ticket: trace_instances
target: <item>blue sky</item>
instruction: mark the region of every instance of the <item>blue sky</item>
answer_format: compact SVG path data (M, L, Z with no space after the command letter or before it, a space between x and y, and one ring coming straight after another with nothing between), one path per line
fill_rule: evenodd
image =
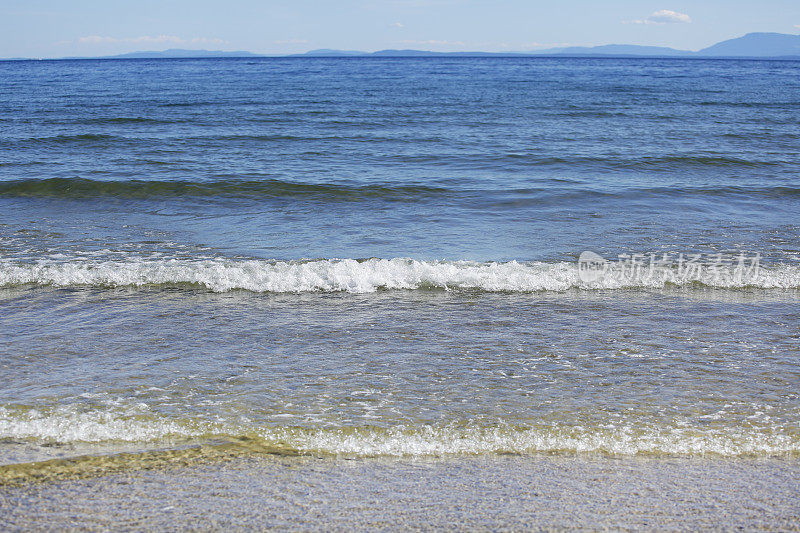
M0 57L45 57L106 55L138 50L160 50L171 48L227 50L247 50L260 53L285 54L320 48L332 48L370 51L389 48L408 48L445 51L485 50L490 51L519 51L571 45L596 45L616 43L667 46L684 49L697 49L756 30L800 34L800 0L766 0L758 1L720 0L612 0L608 1L566 0L548 2L531 0L341 0L337 2L302 0L283 1L257 0L102 0L0 0Z

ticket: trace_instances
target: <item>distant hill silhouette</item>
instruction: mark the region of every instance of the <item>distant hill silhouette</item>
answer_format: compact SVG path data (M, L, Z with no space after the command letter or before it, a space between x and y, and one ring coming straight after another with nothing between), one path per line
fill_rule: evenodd
M368 52L358 51L350 51L330 49L318 49L307 52L301 55L314 56L357 56L368 55Z
M220 51L198 50L174 49L169 49L162 51L140 51L116 55L106 56L84 57L66 57L62 59L142 59L165 58L205 58L228 57L257 57L260 55L245 51Z
M624 56L686 56L693 55L694 52L686 51L665 47L611 44L607 45L591 47L571 47L550 49L537 52L537 54L582 55L601 55Z
M800 35L773 33L750 33L740 37L724 41L698 51L688 51L662 47L616 44L588 47L566 47L532 51L508 52L482 52L478 51L458 52L439 52L416 50L384 50L369 52L328 49L319 49L300 54L293 54L288 57L304 56L309 57L362 57L367 56L400 57L449 56L504 56L508 57L539 56L669 57L788 58L800 58ZM247 51L218 51L171 49L163 51L144 51L100 57L104 59L161 58L206 58L229 57L267 57ZM70 57L62 59L98 59L98 57Z
M530 55L529 53L523 52L482 52L478 51L464 52L441 52L406 49L389 49L372 52L342 51L333 49L322 49L320 50L314 50L301 54L293 54L292 57L305 56L319 57L370 56L399 57L419 57L442 56L468 56L472 57L481 56L511 56Z
M247 51L218 51L198 50L170 49L159 52L150 52L146 51L123 54L109 57L120 58L158 58L162 57L175 58L190 58L213 57L245 57L256 56L258 55Z
M800 57L800 35L772 33L750 33L741 37L724 41L699 51L680 50L666 47L614 44L590 47L563 47L535 51L495 53L489 52L437 52L414 50L383 50L372 53L334 50L330 49L312 51L303 55L316 55L335 56L352 55L375 56L402 56L406 57L425 56L518 56L522 55L569 56L600 56L623 57L637 56L648 57Z
M679 50L663 47L655 47L632 45L608 45L592 47L576 47L548 49L536 52L537 54L552 55L602 55L625 56L649 56L670 57L674 56L691 57L800 57L800 35L772 33L750 33L741 37L724 41L696 52Z
M773 33L750 33L741 37L724 41L699 51L697 55L715 56L746 57L750 56L765 57L800 56L800 35Z

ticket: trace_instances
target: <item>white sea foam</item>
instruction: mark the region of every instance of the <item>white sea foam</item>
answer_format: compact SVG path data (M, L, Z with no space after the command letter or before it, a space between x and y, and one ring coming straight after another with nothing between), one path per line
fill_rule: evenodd
M282 293L319 292L368 293L383 289L465 289L499 292L565 291L571 289L663 288L668 285L699 286L722 288L800 289L800 267L792 265L777 265L760 269L757 274L740 280L720 279L703 273L675 282L674 276L660 275L630 279L612 276L590 281L582 280L579 274L577 263L437 261L425 261L397 258L360 260L338 259L306 261L280 261L213 259L197 260L175 259L111 261L84 260L66 261L43 260L35 263L0 261L0 287L31 284L61 287L128 287L194 285L216 292L235 290Z
M712 455L731 457L748 455L763 456L800 455L800 437L795 429L771 425L718 427L713 430L674 424L664 426L648 423L638 425L562 427L558 426L524 427L507 424L487 426L477 424L457 425L399 425L388 428L374 427L331 427L257 426L195 420L174 420L153 414L136 416L113 410L84 410L65 406L49 412L34 410L21 411L0 407L0 439L23 439L44 443L79 444L137 444L159 445L172 442L176 439L258 437L265 445L309 453L363 456L425 456L511 453L522 454L547 453L584 453L610 455L677 455L681 456Z
M264 433L265 440L289 443L301 451L363 456L426 456L510 453L517 454L550 453L582 453L616 455L672 455L691 456L700 455L737 456L749 455L768 456L794 454L800 453L800 440L789 434L776 434L764 428L729 428L723 431L707 432L675 427L559 428L472 427L458 428L424 426L411 429L399 428L384 430L341 431L329 430L324 431L270 430Z
M130 409L121 412L108 410L86 410L73 406L63 406L47 413L36 409L19 410L0 407L0 438L23 439L32 439L45 442L72 443L92 443L112 441L133 442L149 442L171 438L192 437L197 431L168 419L158 419Z

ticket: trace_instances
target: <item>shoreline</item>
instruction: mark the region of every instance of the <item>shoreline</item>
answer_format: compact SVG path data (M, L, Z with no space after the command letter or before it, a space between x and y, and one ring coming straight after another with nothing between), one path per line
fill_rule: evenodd
M66 529L217 529L286 528L311 530L394 529L401 523L403 529L669 529L673 530L755 528L800 530L800 494L795 490L800 476L800 460L776 458L742 459L585 457L581 456L484 456L412 459L384 458L356 459L263 455L219 461L124 471L88 478L0 487L1 524L5 530L42 530L57 522Z

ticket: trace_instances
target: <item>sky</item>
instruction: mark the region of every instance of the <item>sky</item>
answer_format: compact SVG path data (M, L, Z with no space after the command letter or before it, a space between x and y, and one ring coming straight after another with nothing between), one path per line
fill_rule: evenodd
M638 44L695 50L754 31L800 34L800 0L743 0L550 0L340 0L336 2L314 0L0 0L0 58L23 57L38 58L109 55L142 50L163 50L171 48L218 50L245 50L258 53L282 55L323 48L368 51L387 49L413 49L443 51L528 51L563 46L590 46L608 44Z

